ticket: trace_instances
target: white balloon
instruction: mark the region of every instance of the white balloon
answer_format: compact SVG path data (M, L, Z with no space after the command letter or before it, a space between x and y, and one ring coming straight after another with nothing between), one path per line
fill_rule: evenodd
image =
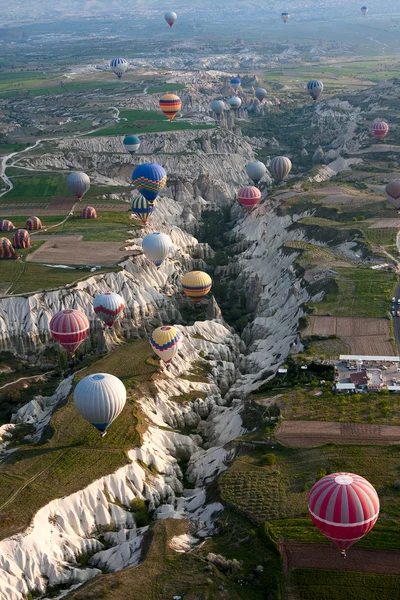
M124 408L126 401L126 389L122 381L113 375L104 373L99 373L87 376L80 381L77 385L74 392L74 404L80 414L84 418L101 432L104 433L108 427L118 416Z

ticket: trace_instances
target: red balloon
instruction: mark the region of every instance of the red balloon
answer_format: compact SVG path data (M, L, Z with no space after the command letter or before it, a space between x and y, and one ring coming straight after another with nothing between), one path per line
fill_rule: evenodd
M64 348L69 352L72 353L80 346L87 336L90 328L89 322L85 314L80 311L72 309L67 309L58 312L53 316L50 322L50 332L53 338Z
M243 207L247 211L251 211L260 201L261 197L261 193L259 189L253 186L246 186L248 187L241 188L238 193L238 201Z
M389 130L389 128L388 124L384 121L380 120L381 121L376 121L372 124L371 128L371 132L374 136L376 139L381 140L386 136Z
M329 539L334 542L344 556L346 555L346 550L363 537L371 530L378 518L380 505L379 498L375 489L366 479L351 473L335 473L326 476L319 480L312 488L309 496L308 505L310 516L315 526Z

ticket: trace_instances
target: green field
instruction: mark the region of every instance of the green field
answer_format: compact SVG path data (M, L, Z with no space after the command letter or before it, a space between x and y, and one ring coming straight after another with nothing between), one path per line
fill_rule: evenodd
M180 91L181 90L185 89L185 85L176 83L166 83L164 84L156 85L148 87L147 93L151 95L152 94L158 94L170 92L171 93L176 93Z
M386 316L388 311L388 301L393 295L397 282L397 276L391 272L381 272L366 268L337 268L336 284L325 296L322 301L314 305L316 315L322 315L356 317L372 317L377 318Z
M104 128L92 133L88 134L91 137L123 135L128 131L138 134L143 133L149 133L184 130L190 129L194 130L201 129L210 129L214 127L210 125L196 125L176 119L171 124L162 112L141 110L125 110L120 113L121 121L114 125Z
M125 408L117 420L112 424L106 438L100 438L97 431L82 418L78 414L70 397L67 404L54 414L45 434L46 441L33 445L23 445L9 457L8 461L0 466L0 537L4 538L15 533L28 525L34 513L52 499L70 494L83 488L96 479L112 472L127 463L126 450L134 447L140 443L139 433L144 428L135 403L135 388L139 381L146 382L157 369L157 362L152 359L152 351L147 339L121 346L86 370L81 376L96 372L110 372L122 378L128 390L128 400ZM17 492L16 497L7 506L3 505Z

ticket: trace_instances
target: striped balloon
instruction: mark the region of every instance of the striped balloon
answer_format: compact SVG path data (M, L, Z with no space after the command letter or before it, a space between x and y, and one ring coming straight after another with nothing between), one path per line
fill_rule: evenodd
M210 290L212 286L212 280L210 276L206 273L201 271L193 271L186 274L182 279L182 288L185 294L192 299L195 303L199 302L207 295Z
M77 385L74 391L74 404L79 413L104 436L108 427L119 415L122 411L126 403L126 388L122 381L113 375L105 373L97 373L83 378Z
M310 516L316 527L341 550L342 554L346 556L346 550L363 537L371 530L378 518L379 512L379 498L375 489L366 479L351 473L335 473L326 476L319 480L312 488L309 496L308 505Z
M37 231L41 229L42 229L42 225L41 221L38 217L32 216L27 219L25 227L27 231Z
M93 307L96 314L110 329L112 327L126 306L123 299L119 294L112 292L106 292L96 296L93 303Z
M5 220L0 220L0 231L10 231L14 229L15 229L15 227L13 223L9 220L3 219Z
M144 225L146 225L155 207L155 203L150 204L142 195L136 197L132 200L131 209L134 214L139 218Z
M316 80L311 80L307 85L307 89L314 101L318 99L318 98L321 94L324 88L324 85L322 81Z
M95 208L87 205L87 206L84 207L81 212L80 218L85 219L95 219L97 218L97 214Z
M163 95L159 102L160 109L167 117L171 122L181 109L182 104L181 100L178 95L168 93L168 94Z
M162 166L156 163L145 163L136 167L132 175L132 180L134 188L138 190L148 201L151 205L152 204L166 184L167 178L166 172Z
M27 230L23 229L19 229L14 233L13 238L12 245L13 245L15 249L23 249L30 248L31 246L31 239L29 234Z
M374 136L376 139L381 140L387 135L389 131L389 127L387 123L385 121L381 120L377 120L372 124L371 128L371 132Z
M120 79L127 69L128 67L128 63L124 58L121 57L117 58L111 59L110 66L113 71L117 76Z
M50 332L54 340L56 341L69 352L72 353L79 347L88 335L90 327L89 322L85 314L80 311L72 309L66 309L56 313L52 318L50 322Z
M163 326L154 330L152 334L150 335L149 340L153 350L162 361L167 364L171 362L177 355L181 345L180 341L181 333L175 326Z
M398 211L400 208L400 179L391 181L386 187L385 192L388 200Z
M261 197L261 193L259 189L253 186L248 186L240 189L238 193L238 201L243 207L247 211L251 211L260 201Z
M124 147L126 151L133 155L139 150L140 146L140 138L134 135L126 135L123 141Z
M270 166L271 171L274 177L279 181L283 181L287 177L290 172L292 168L292 164L289 158L283 156L274 157L271 161Z
M14 249L11 242L8 238L2 237L4 238L0 238L0 259L9 259L14 258L16 257Z

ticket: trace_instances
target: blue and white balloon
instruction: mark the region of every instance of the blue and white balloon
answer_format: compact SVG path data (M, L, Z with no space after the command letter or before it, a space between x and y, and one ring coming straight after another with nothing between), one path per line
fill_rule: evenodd
M140 147L140 142L141 144L139 137L135 135L126 135L123 141L124 147L125 149L129 154L133 155L138 151Z
M128 67L128 63L124 58L120 57L111 60L110 65L110 66L113 71L117 76L120 79L127 69Z
M159 232L154 232L149 234L148 234L143 238L142 245L143 251L147 258L154 263L158 268L167 257L173 246L171 238L167 234Z
M122 381L113 375L104 373L98 373L84 377L77 385L74 392L74 403L76 408L83 418L100 431L104 436L108 427L118 416L122 411L126 402L126 389Z

